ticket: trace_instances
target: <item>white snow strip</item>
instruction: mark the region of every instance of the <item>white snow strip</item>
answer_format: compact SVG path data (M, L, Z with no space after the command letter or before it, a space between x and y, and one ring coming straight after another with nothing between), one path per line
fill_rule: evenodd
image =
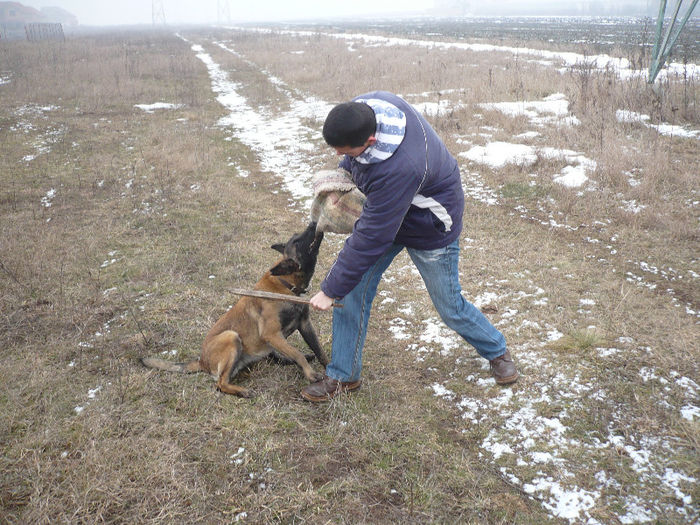
M578 68L616 71L621 78L648 77L648 70L635 70L628 59L615 57L606 54L592 55L585 55L573 52L553 51L529 48L477 43L451 42L413 39L354 33L328 33L309 31L275 30L276 33L298 36L317 37L321 35L331 38L348 40L371 45L400 46L415 46L433 49L455 49L474 52L497 52L520 56L532 56L539 60L555 62L563 65L565 69ZM669 76L676 76L681 78L700 77L700 66L693 64L668 63L659 73L657 79L661 80ZM236 30L269 33L274 30L263 28L250 29L252 28L235 27Z
M183 107L183 105L179 104L160 102L149 104L135 104L134 106L148 113L153 113L159 109L177 109Z
M314 148L313 144L321 143L320 125L316 128L311 128L303 124L302 120L314 119L322 122L332 105L309 97L303 100L292 100L290 110L279 115L272 115L265 110L252 108L238 91L239 85L231 81L227 72L222 69L200 45L194 44L192 48L196 55L208 68L213 91L218 94L217 99L230 113L219 121L218 125L232 129L236 137L260 156L260 162L262 170L271 172L282 178L284 187L298 201L305 202L309 207L312 196L311 179L315 171L314 157L326 152L324 148ZM235 51L222 44L218 46L236 55ZM282 82L273 78L278 87Z

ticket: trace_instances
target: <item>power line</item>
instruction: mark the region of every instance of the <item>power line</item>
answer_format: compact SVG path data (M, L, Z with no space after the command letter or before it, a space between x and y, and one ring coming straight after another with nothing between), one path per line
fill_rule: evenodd
M217 11L217 20L218 24L231 24L230 4L229 0L218 0Z
M154 26L159 25L166 25L165 13L164 11L163 0L152 0L152 23Z

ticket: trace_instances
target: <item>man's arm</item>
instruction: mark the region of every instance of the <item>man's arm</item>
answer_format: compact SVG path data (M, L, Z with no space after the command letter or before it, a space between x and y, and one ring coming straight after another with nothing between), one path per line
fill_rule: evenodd
M367 192L367 198L361 215L355 225L354 231L346 241L344 246L320 287L326 296L341 299L351 291L361 279L367 269L372 266L387 249L391 246L418 189L420 178L406 173L376 175Z

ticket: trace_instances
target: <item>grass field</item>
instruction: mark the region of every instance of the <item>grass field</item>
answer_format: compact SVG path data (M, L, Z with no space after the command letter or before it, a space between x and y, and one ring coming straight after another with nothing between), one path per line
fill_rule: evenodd
M69 38L64 44L0 42L0 423L0 522L5 523L644 523L689 523L700 519L698 344L700 333L698 78L667 77L656 92L635 76L622 79L613 68L563 64L504 49L488 51L343 38L323 33L200 29L177 32L113 32ZM374 307L364 356L363 387L357 394L319 406L304 402L298 393L306 382L298 368L260 362L237 379L257 394L251 401L222 395L204 375L176 375L145 370L137 359L157 354L177 361L195 358L208 327L236 300L230 288L250 287L277 258L270 246L306 226L313 173L338 161L319 136L324 116L331 105L375 88L398 92L424 112L460 162L466 198L461 275L464 296L483 308L506 337L522 376L513 387L497 387L484 362L441 323L409 258L402 253L385 275ZM343 236L326 235L312 289L316 288L342 245ZM323 345L330 352L330 313L312 314ZM649 118L620 119L620 110Z

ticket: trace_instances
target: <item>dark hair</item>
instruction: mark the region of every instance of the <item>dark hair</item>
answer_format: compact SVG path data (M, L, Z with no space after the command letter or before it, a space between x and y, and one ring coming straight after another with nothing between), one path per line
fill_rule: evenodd
M322 133L327 144L333 147L360 147L376 132L376 116L371 107L365 103L357 102L346 102L336 106L329 112L324 124Z

